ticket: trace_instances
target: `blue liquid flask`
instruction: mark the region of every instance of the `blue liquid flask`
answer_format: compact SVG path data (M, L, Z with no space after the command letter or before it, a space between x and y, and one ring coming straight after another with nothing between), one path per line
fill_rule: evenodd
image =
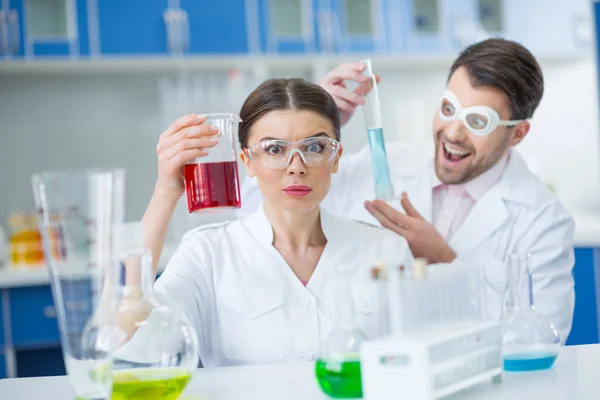
M365 97L365 102L363 109L369 144L373 169L376 199L389 200L394 197L394 189L391 181L387 156L386 152L382 125L381 110L376 79L372 70L371 59L361 61L366 67L362 74L371 80L362 84L366 86L372 86L371 90Z
M561 347L559 333L546 317L535 310L533 303L532 283L530 263L530 253L524 255L512 254L509 258L507 297L506 310L501 322L503 327L503 347L504 371L531 371L547 369L552 367Z

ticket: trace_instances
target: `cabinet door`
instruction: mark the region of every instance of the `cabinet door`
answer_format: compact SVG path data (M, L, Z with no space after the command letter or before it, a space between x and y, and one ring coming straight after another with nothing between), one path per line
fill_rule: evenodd
M3 355L2 350L0 350L0 379L6 378L6 364L4 353Z
M66 370L63 357L62 349L59 347L54 347L50 348L16 351L16 361L17 375L19 378L30 377L55 376L62 376L66 375Z
M316 51L315 18L315 8L318 0L258 0L258 13L261 49L266 53L310 53Z
M10 328L8 327L10 326L5 326L5 323L3 311L3 303L5 300L8 301L8 290L6 289L0 289L0 351L1 353L3 347L5 347L5 330Z
M527 47L535 56L560 56L587 52L591 52L593 41L592 5L588 0L557 1L535 0L477 0L479 18L484 29L492 33L520 43Z
M567 341L567 345L576 345L598 343L599 338L597 300L597 294L595 285L596 279L595 275L600 269L600 249L584 248L577 248L575 251L575 264L573 272L575 283L575 309L571 331Z
M411 53L418 52L439 52L445 50L449 47L449 36L447 27L444 27L443 20L443 0L401 0L391 4L390 14L394 19L391 23L398 27L402 27L402 34L395 33L392 40L394 49L398 50L402 48L407 52ZM399 43L400 39L403 43Z
M384 10L388 8L388 0L333 0L334 6L334 13L338 16L341 34L341 50L348 52L382 52L387 50L387 40L388 36L387 23L385 16Z
M223 0L206 2L195 0L180 0L180 8L187 13L189 24L189 52L194 53L227 54L246 53L248 49L248 27L245 0Z
M9 290L10 312L12 335L12 343L15 348L30 348L40 346L60 345L60 338L55 307L51 291L50 286L38 286L32 287L13 288Z
M390 40L391 46L394 51L404 50L409 53L454 53L474 42L479 38L476 26L476 9L474 0L401 0L397 2L390 2L388 9L388 16L390 28Z
M99 0L97 4L97 10L100 39L100 46L102 54L115 55L158 55L167 53L166 34L164 14L168 7L167 0Z
M7 13L8 19L8 24L10 51L16 57L24 56L29 58L49 56L53 57L85 55L89 53L87 0L11 0L9 9Z

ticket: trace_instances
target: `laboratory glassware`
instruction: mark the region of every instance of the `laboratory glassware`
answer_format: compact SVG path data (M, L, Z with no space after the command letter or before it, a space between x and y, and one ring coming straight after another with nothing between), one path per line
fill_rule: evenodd
M112 351L116 332L114 319L117 296L117 264L112 256L111 247L113 242L112 225L123 220L125 174L122 169L108 170L90 170L45 172L32 176L33 189L39 216L39 227L42 235L45 257L48 267L66 369L77 399L110 399L112 381L110 373Z
M168 299L158 297L154 292L154 273L150 251L144 248L142 241L142 224L135 222L129 222L117 226L115 236L117 240L114 252L121 263L120 279L122 283L117 310L117 326L122 334L114 352L113 363L113 400L130 400L177 399L188 383L199 363L199 346L197 334L181 305L171 305Z
M239 209L241 205L240 188L236 149L237 135L240 119L237 115L230 114L207 114L205 123L219 128L219 141L217 145L209 149L207 156L197 158L187 163L184 167L185 186L187 197L188 210L190 213L197 212L218 212Z
M351 279L347 276L336 279L334 300L337 306L335 327L323 344L321 354L316 361L315 372L319 386L324 393L333 398L362 398L362 388L359 349L361 344L368 339L355 322L355 307L351 291Z
M381 107L376 79L375 75L372 68L372 63L370 59L360 61L366 66L362 74L371 81L361 85L372 86L370 91L365 95L363 109L365 123L371 155L371 159L374 177L376 199L391 200L394 195L394 189L391 180L384 138L382 123Z
M532 257L530 253L514 253L509 255L507 273L508 278L505 311L502 319L503 335L503 347L504 367L505 371L524 371L541 370L551 368L560 351L561 345L559 333L552 323L543 315L535 310L532 288L532 276L531 263Z

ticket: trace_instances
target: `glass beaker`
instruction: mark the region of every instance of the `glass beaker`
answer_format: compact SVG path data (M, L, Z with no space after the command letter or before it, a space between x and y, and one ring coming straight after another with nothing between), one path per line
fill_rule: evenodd
M34 195L39 215L39 225L43 240L45 257L49 268L50 279L60 332L63 354L67 372L77 399L108 399L111 392L111 353L115 331L114 319L117 295L117 265L111 253L113 223L122 221L124 210L124 171L118 169L48 172L34 175L32 179Z
M370 59L360 61L365 64L365 68L362 74L370 80L369 85L363 84L367 89L371 85L371 90L365 95L363 109L365 124L367 131L374 177L376 199L391 200L394 195L394 189L391 180L384 138L382 124L381 108L376 79Z
M510 254L507 273L508 279L505 313L502 319L503 335L503 347L504 367L505 371L528 371L548 369L553 365L561 347L558 330L552 325L546 317L535 310L532 291L531 260L531 254Z
M219 128L219 142L215 147L208 149L208 156L200 157L188 163L184 167L185 186L187 197L188 210L190 213L197 212L217 212L241 208L240 189L236 149L237 133L241 119L236 115L230 113L224 114L207 114L205 123Z
M176 400L185 388L198 364L199 358L199 346L196 332L179 305L169 306L165 299L158 299L153 293L154 275L150 251L145 249L142 242L142 228L140 223L126 223L116 227L117 247L115 251L121 262L121 278L124 283L118 304L117 324L123 335L114 353L113 370L113 400L151 400L155 399Z
M362 386L359 348L362 343L367 340L366 335L357 326L354 316L355 307L350 288L351 282L349 277L339 279L336 283L336 294L334 298L338 307L337 320L333 331L324 342L322 346L321 356L316 360L315 372L319 386L324 393L333 398L362 398Z

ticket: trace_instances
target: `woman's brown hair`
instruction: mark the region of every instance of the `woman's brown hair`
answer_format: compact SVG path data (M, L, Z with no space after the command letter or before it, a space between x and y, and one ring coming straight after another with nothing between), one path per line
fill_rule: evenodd
M248 97L241 108L240 115L241 121L239 129L239 141L242 149L247 147L250 129L255 122L268 112L280 110L307 110L312 111L328 119L333 125L336 140L340 141L340 114L334 99L320 86L300 78L290 79L269 79L257 87Z

